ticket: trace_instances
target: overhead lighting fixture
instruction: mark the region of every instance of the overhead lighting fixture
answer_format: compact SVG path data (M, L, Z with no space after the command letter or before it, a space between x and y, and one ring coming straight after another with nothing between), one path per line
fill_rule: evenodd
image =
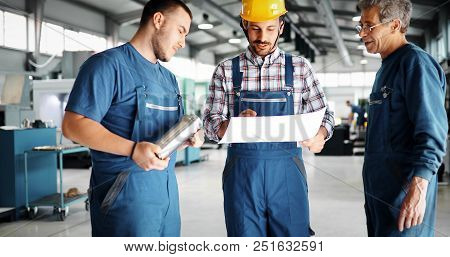
M359 45L358 44L357 49L361 50L365 50L366 49L365 45Z
M352 21L357 22L359 22L361 18L361 16L356 16L352 18Z
M210 23L208 19L209 17L205 12L203 15L203 19L201 23L198 25L198 29L203 30L208 30L214 28L214 25L211 23Z
M231 44L240 44L241 43L241 39L237 38L232 38L227 41Z
M239 44L241 43L241 39L237 37L237 31L234 30L233 33L233 38L230 38L228 41L228 43L233 44Z
M364 65L368 64L368 60L364 59L361 59L360 62L361 65Z

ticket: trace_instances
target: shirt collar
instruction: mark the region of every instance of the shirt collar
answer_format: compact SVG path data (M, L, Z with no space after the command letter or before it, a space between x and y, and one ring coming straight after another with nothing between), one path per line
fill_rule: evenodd
M254 64L259 66L267 62L270 66L272 64L281 56L282 52L279 48L278 46L275 50L275 51L268 55L263 59L262 57L255 54L250 50L250 46L246 48L245 57L249 60Z

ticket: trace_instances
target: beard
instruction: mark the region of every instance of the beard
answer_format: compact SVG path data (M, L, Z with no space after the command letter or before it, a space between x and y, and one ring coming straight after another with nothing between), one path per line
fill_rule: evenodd
M273 50L273 44L267 41L261 42L263 41L257 40L256 40L252 42L252 49L254 52L256 54L260 56L266 56L270 54ZM259 48L259 45L263 45L263 48Z
M158 39L159 38L155 38L154 42L153 43L153 50L156 58L161 61L164 62L168 62L170 59L169 55L168 57L167 55L163 45Z
M153 37L152 42L153 50L156 58L161 61L164 62L168 62L171 58L173 54L171 55L169 52L171 48L169 46L166 39L170 36L167 30L168 29L166 25L164 23L161 28L157 33L155 37Z

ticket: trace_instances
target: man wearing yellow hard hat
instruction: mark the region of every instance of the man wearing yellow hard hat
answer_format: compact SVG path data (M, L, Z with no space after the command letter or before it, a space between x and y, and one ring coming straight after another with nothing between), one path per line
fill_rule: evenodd
M207 136L211 139L217 141L225 134L230 117L279 116L313 112L327 107L320 130L314 138L301 142L253 143L238 143L229 145L226 164L223 174L223 184L225 217L228 236L309 236L313 233L310 228L308 194L306 175L300 145L315 153L321 151L326 140L331 137L334 124L333 114L328 108L324 93L312 69L311 65L305 58L288 54L278 48L277 43L285 24L283 18L287 11L283 0L242 0L241 25L250 44L246 51L233 58L223 61L218 65L212 78L204 121Z

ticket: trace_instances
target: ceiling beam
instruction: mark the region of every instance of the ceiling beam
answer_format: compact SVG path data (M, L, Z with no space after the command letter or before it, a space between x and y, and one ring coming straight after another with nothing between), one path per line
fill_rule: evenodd
M440 5L446 2L446 0L411 0L412 3L415 4L428 6L435 7Z
M313 0L314 5L318 12L319 16L323 19L330 34L340 53L344 65L349 67L353 66L353 62L350 57L342 36L340 30L343 29L336 24L336 19L333 12L332 7L330 0Z
M323 35L310 35L309 37L312 39L321 39L332 40L332 37L331 36ZM354 38L356 39L349 39L343 38L344 42L349 42L360 43L361 41L361 40Z
M117 22L118 24L123 26L136 23L139 22L142 15L142 10L135 10L137 11L132 11L124 13L113 15L109 15L109 18Z
M108 12L93 5L83 2L76 0L62 0L62 1L78 6L83 8L103 15L107 17L111 16L110 15Z
M198 8L199 8L209 13L224 23L228 24L232 29L237 30L241 30L240 23L240 17L239 19L236 13L236 16L235 16L231 14L219 5L214 2L210 0L192 0L189 2Z
M194 44L194 45L196 48L204 50L221 45L229 42L227 41L229 40L223 39L219 40L218 40L211 42L199 44Z
M301 36L310 47L310 48L314 50L314 51L317 55L321 54L321 50L318 49L318 48L300 28L299 26L295 25L293 21L288 14L287 16L286 14L286 19L291 27L292 30L297 34Z
M309 28L312 27L317 27L326 28L326 25L321 23L313 22L302 22L298 24L298 26L303 27ZM354 27L346 26L338 26L339 30L347 31L351 31L355 33L356 35L356 29Z
M286 4L288 11L295 12L302 12L317 13L317 9L315 7L307 6L303 6L292 3L289 1L287 1ZM333 9L333 13L338 16L348 16L352 17L356 15L357 15L356 9L355 7L355 11L341 10Z

